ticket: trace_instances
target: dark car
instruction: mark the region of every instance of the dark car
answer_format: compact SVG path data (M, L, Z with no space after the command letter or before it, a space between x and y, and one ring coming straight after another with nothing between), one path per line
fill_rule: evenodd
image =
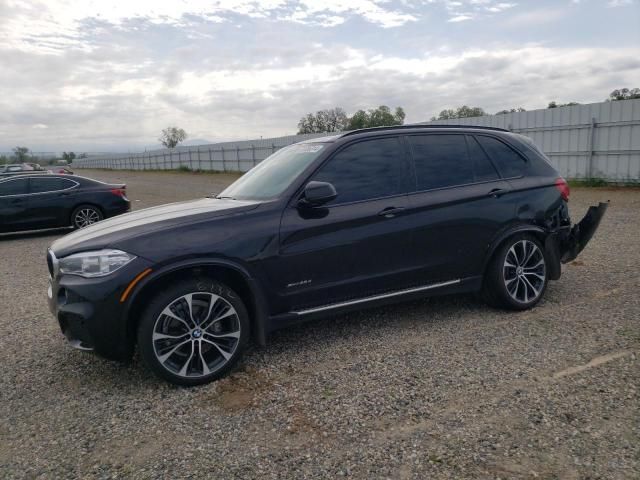
M0 233L62 227L82 228L106 218L126 212L130 209L130 203L126 196L126 186L121 184L106 184L95 180L75 176L70 178L64 175L18 175L0 178Z
M23 163L21 164L11 164L0 166L0 178L8 177L17 175L30 174L45 174L52 173L47 170L43 168L38 164L32 163Z
M112 359L129 360L136 344L144 362L157 374L175 384L194 385L214 380L230 370L251 338L263 345L269 332L287 325L344 311L424 296L479 291L491 305L516 310L531 308L541 299L549 281L560 278L562 263L577 257L595 231L608 204L590 208L584 220L572 227L568 213L569 186L528 138L502 130L476 127L413 127L360 130L288 146L269 157L217 196L142 210L75 232L54 242L48 252L50 307L71 344Z

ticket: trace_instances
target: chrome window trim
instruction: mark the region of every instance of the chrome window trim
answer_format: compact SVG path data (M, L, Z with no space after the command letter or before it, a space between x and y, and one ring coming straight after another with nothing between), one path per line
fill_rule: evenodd
M28 196L37 195L62 192L73 189L79 186L80 184L74 180L67 178L62 179L72 182L74 185L64 189L56 190L41 192L21 194L5 195L0 194L0 198L20 197L24 197ZM31 177L22 177L18 178L11 178L1 181L0 184L7 183L11 181L20 180L25 180L30 181ZM47 176L44 178L60 178L58 177L53 177ZM40 178L39 176L35 178Z

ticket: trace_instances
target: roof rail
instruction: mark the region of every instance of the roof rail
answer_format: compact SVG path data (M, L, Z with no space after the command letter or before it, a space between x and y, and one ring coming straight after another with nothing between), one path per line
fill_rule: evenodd
M509 132L509 130L501 128L495 127L471 125L435 124L411 124L407 125L374 127L354 130L344 133L341 137L362 133L381 131L405 129L441 128L448 129L479 129L504 132Z

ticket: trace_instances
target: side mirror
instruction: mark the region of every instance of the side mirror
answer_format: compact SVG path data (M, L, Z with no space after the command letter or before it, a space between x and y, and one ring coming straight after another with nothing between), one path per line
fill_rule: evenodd
M302 205L314 207L315 206L319 206L327 203L337 197L337 193L334 187L331 183L325 182L311 181L306 186L303 193L303 197L300 202Z

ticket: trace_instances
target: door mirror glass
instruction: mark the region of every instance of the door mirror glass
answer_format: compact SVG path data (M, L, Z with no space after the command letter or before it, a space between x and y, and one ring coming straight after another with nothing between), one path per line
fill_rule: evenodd
M319 206L329 202L337 197L337 193L333 185L327 182L311 181L306 185L301 203L307 206Z

